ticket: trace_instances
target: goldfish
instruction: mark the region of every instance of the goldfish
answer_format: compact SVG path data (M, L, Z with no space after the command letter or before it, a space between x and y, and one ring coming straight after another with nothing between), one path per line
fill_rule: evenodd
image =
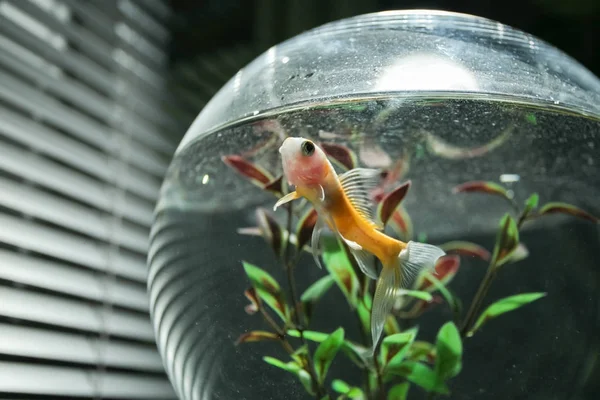
M376 282L371 314L371 329L373 353L383 332L385 322L403 288L407 288L421 272L434 270L437 259L446 253L435 245L411 241L404 242L385 234L383 224L374 217L371 193L378 185L381 178L381 171L371 168L354 168L338 175L324 151L312 141L301 137L287 137L278 150L281 155L284 178L295 189L279 199L274 206L274 211L282 205L297 199L304 198L310 202L317 212L318 217L312 233L311 244L313 256L317 265L322 268L319 258L319 244L321 232L327 227L346 243L361 271ZM382 267L378 276L373 257L379 259Z

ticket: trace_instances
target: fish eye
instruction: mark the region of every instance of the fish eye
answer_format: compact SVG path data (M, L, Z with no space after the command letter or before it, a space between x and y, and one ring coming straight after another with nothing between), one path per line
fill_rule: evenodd
M309 141L304 141L301 146L302 152L304 156L310 156L314 153L315 149L315 147L313 143Z

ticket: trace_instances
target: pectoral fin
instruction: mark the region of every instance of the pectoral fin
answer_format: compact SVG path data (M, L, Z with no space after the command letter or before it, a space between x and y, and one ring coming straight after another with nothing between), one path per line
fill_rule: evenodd
M325 226L325 224L322 218L318 217L312 232L311 241L311 248L314 260L318 267L322 270L322 265L319 258L320 252L320 235Z
M366 275L372 279L377 279L377 274L374 265L375 257L368 252L364 250L359 250L350 248L350 253L354 256L361 271Z
M278 207L284 204L300 198L296 191L293 191L284 196L278 200L274 206L273 210L275 211Z

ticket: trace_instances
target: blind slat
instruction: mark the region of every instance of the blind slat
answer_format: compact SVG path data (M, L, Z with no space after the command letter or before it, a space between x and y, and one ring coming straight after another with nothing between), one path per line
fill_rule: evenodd
M46 187L103 210L121 215L130 220L149 227L153 217L153 207L150 203L121 194L115 189L103 184L75 171L11 145L4 143L0 146L0 168L25 179L35 182L41 186Z
M97 62L108 68L112 67L115 60L111 57L113 53L113 48L101 38L91 33L85 29L72 23L65 23L29 1L11 0L3 0L10 3L17 8L31 17L39 21L50 29L66 38L69 41L88 54ZM137 61L144 64L148 68L153 68L152 64L149 65L136 57ZM157 48L155 52L159 52Z
M121 251L115 251L108 245L103 245L93 240L83 238L79 236L63 232L12 216L0 214L0 241L18 247L85 266L101 271L111 271L118 275L141 282L146 280L146 267L144 258L128 256Z
M3 99L8 102L42 117L75 136L81 136L84 132L86 140L102 148L108 144L112 144L114 150L118 150L119 143L110 141L114 129L106 126L75 110L58 101L45 93L5 73L0 70L0 93ZM145 136L144 143L159 153L167 154L172 151L174 146L156 133L152 135L152 129ZM143 134L139 128L134 128L130 132L137 132L136 138L140 138Z
M156 350L149 346L111 340L105 341L80 335L35 328L4 324L0 324L0 354L53 360L86 364L92 364L154 372L162 372L163 368L161 360Z
M39 123L26 118L16 113L0 107L0 118L2 122L0 126L0 133L11 139L72 166L107 181L113 179L116 163L110 163L106 153L102 153L76 140L71 139L60 133ZM132 164L144 169L157 177L162 177L166 171L166 163L146 151L135 143L131 142L127 145L131 148L128 157Z
M114 217L67 200L0 177L0 205L43 220L75 230L105 241L118 244L145 255L148 245L148 232L123 222L116 223Z
M110 125L120 125L115 120L124 118L125 111L94 91L65 76L59 77L43 66L36 67L14 54L1 50L5 47L0 37L0 65L5 67L29 80L44 90L75 104L96 117L104 120ZM145 145L135 142L128 143L132 164L159 176L164 173L167 163L166 159ZM106 150L113 154L117 154L121 149L105 137L106 133L102 135L92 134L92 132L70 129L70 133L84 141ZM145 120L133 113L127 113L128 126L138 126L132 132L136 138L142 135L141 131L153 130ZM19 103L24 109L32 109L26 104ZM122 136L126 135L122 132L118 133Z
M163 21L168 20L171 16L171 11L162 1L158 0L147 0L143 2L144 6L151 10Z
M75 53L68 53L68 54L55 48L31 33L27 31L4 16L0 14L0 32L30 50L54 64L68 70L97 89L109 95L111 95L116 92L116 83L106 71L93 62Z
M129 85L126 89L124 83L120 82L110 73L92 61L72 51L61 51L19 26L9 19L0 14L0 33L26 48L51 63L70 72L84 82L107 96L112 97L123 91L129 92L132 98L136 98L134 105L138 105L140 110L144 110L145 116L158 118L155 122L160 123L166 115L157 102L149 102L144 99L160 98L163 94L150 87L141 90L139 86Z
M102 334L107 334L147 342L154 342L154 334L148 317L96 305L46 294L31 292L0 286L0 315L23 320L75 329Z
M42 126L40 131L27 132L27 128L11 117L11 113L4 110L0 106L0 117L6 117L0 127L0 133L24 144L35 143L32 147L42 153L53 157L75 168L96 176L106 182L125 189L150 201L154 201L160 188L159 180L130 166L121 160L107 157L107 156L92 148L57 134L53 136L51 131L49 136L43 136L44 130ZM40 140L36 140L39 136Z
M96 272L57 263L0 249L0 278L11 281L95 301L108 303L142 312L148 312L148 302L145 285L132 283L111 279L107 276L100 275Z
M11 362L0 362L0 391L4 392L15 393L50 395L98 397L127 397L135 399L177 399L171 387L166 378L146 377L133 374L119 373L104 373L96 371L62 367L33 365Z
M138 5L128 0L118 0L117 3L118 8L129 20L133 22L147 34L157 40L164 45L168 41L170 36L168 31L164 28L162 24L144 10Z

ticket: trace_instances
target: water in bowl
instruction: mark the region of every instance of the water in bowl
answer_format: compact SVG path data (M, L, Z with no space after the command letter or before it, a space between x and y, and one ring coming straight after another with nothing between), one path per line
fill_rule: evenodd
M164 183L151 238L149 285L151 308L159 348L171 379L181 399L314 399L296 374L266 363L263 356L293 362L280 338L237 344L239 336L252 331L274 331L260 311L252 313L245 292L251 285L242 261L261 267L279 283L285 296L289 296L289 279L281 260L265 238L258 235L257 215L270 215L281 227L287 227L286 209L271 210L278 197L224 162L224 156L238 156L274 179L282 174L278 148L285 136L303 136L329 147L335 166L343 173L343 163L337 163L334 149L351 149L358 166L386 170L389 191L409 180L412 185L386 230L392 236L460 248L458 271L446 287L458 300L453 311L440 290L433 291L434 300L423 313L398 312L397 323L401 331L418 326L417 341L435 343L441 326L455 318L459 329L483 280L499 233L501 220L508 212L516 223L531 194L539 194L538 214L548 202L560 202L574 205L590 214L549 213L524 222L519 230L519 257L499 268L477 315L499 299L524 293L546 293L543 297L487 321L470 337L463 337L460 372L444 382L452 399L591 399L598 395L598 356L600 231L589 215L600 215L600 120L555 105L518 102L511 98L440 95L396 97L378 93L368 98L342 99L269 111L204 135L187 144L174 159ZM302 328L329 334L342 326L346 340L365 345L358 318L341 289L334 282L313 307L310 323ZM375 398L376 374L370 380L343 350L335 356L318 394L337 398L341 380L362 389L367 399ZM328 275L328 269L318 269L308 251L301 251L293 276L296 299L313 283ZM408 399L445 398L420 378L397 370L384 384L386 393L396 384L410 382ZM505 191L507 198L495 193L455 191L456 186L473 181L492 181ZM435 373L436 367L433 353L417 361ZM286 334L286 341L297 351L303 342ZM312 362L319 342L306 340ZM279 316L263 303L271 319L282 328ZM455 241L475 243L479 256ZM293 244L285 255L291 258L295 255ZM365 277L356 272L361 286Z

